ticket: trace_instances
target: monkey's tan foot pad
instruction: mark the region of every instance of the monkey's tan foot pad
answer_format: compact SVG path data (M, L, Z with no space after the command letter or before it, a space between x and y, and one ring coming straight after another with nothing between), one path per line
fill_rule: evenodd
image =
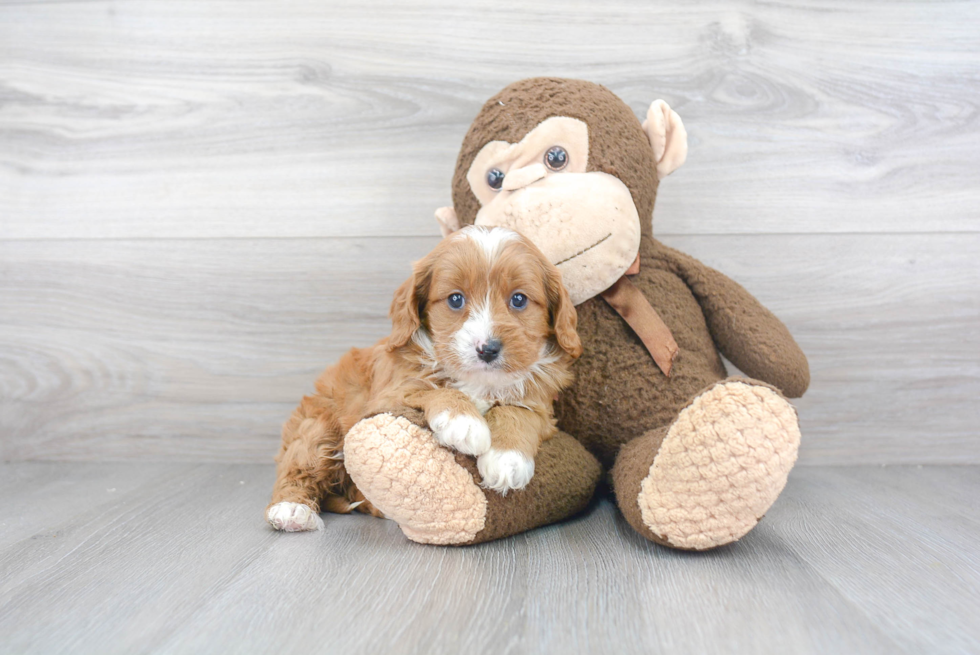
M485 526L487 513L487 499L469 471L458 464L454 453L438 444L430 433L404 418L386 414L380 414L358 422L346 435L344 451L345 467L358 488L371 503L399 525L406 536L416 542L434 544L471 544Z
M638 532L657 543L687 550L705 550L736 541L753 528L781 493L797 457L800 433L796 411L778 392L767 386L746 381L730 379L709 387L683 409L673 424L634 440L622 448L613 472L618 503L627 519Z
M476 460L440 446L428 430L422 429L404 418L383 414L360 421L345 437L345 466L358 488L375 507L397 522L406 536L417 543L467 545L499 539L562 520L584 509L593 495L601 476L600 464L579 442L567 434L559 433L542 444L535 459L535 474L524 489L511 491L505 496L483 487Z

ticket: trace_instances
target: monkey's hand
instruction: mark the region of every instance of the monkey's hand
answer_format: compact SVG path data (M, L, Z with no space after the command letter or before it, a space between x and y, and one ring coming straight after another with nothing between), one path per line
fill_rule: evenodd
M785 396L792 398L801 397L808 387L810 377L807 359L784 324L745 289L730 278L685 254L656 242L658 258L669 263L676 274L684 280L699 302L710 332L719 350L736 366L747 375L777 387Z

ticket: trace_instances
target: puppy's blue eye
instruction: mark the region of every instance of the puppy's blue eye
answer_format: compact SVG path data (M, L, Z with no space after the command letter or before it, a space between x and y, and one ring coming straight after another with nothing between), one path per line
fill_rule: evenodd
M447 302L450 307L455 310L461 309L465 303L465 297L460 293L453 293L447 298Z
M524 309L527 305L528 299L524 294L520 293L516 293L512 295L510 301L510 305L513 309L520 310Z
M486 178L488 186L494 190L498 190L501 188L505 175L503 172L496 168L489 171Z

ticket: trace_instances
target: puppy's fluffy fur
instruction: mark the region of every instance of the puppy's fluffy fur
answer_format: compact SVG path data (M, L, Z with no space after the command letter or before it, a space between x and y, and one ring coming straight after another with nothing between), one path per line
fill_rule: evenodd
M470 226L443 240L431 253L413 266L413 275L397 290L391 308L392 334L372 347L351 350L318 378L315 394L304 398L284 427L272 500L266 517L277 530L302 530L320 527L319 510L344 513L355 510L380 516L351 481L343 465L344 435L361 419L384 412L405 416L430 428L440 444L477 457L483 484L502 493L524 487L532 477L537 446L556 432L552 409L556 394L571 381L569 366L581 353L576 313L558 271L531 242L511 230Z

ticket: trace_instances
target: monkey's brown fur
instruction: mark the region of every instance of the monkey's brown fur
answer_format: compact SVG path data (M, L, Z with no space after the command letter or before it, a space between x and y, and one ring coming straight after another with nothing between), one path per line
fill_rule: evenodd
M453 202L461 224L472 224L480 207L467 182L466 173L479 149L490 140L517 141L547 117L567 116L585 121L589 127L589 170L614 174L629 188L641 220L640 273L632 279L671 330L680 348L669 379L665 377L626 322L599 296L578 305L579 333L586 351L574 367L576 382L562 394L556 409L560 428L579 439L607 467L611 466L621 445L651 429L668 425L701 389L727 376L719 350L748 375L771 383L789 397L800 397L810 383L807 360L784 325L738 284L689 256L663 245L652 237L652 213L659 183L651 150L635 113L620 99L604 87L585 81L535 77L509 86L487 101L464 139L453 178Z
M784 325L735 281L653 238L652 215L659 182L651 144L634 112L609 90L590 82L539 77L510 85L486 102L464 138L453 178L453 207L461 225L473 224L481 207L466 176L479 150L490 141L517 142L548 117L565 116L586 122L590 133L587 172L603 172L621 179L631 194L640 220L639 274L629 277L674 334L679 350L668 379L623 318L598 295L578 305L578 331L585 351L574 367L575 383L564 391L555 409L561 430L573 436L611 472L618 503L628 521L644 537L673 547L703 549L729 542L747 532L781 490L795 457L800 435L795 412L781 396L800 397L809 385L808 361ZM744 451L739 413L763 416L745 429L759 450L782 449L780 479L765 479L767 464L741 462L743 469L732 475L735 495L767 494L763 510L754 509L746 522L728 536L669 535L650 526L664 524L668 506L650 507L651 502L685 503L668 489L672 471L662 467L699 466L721 480L698 430L712 432L716 415L722 416L714 438L731 440L729 452ZM541 524L519 520L535 499L514 493L495 514L509 517L511 532ZM562 473L562 466L581 466L581 457L569 450L569 457L550 459L548 475L558 479L573 479ZM728 379L721 353L752 378L763 381ZM712 515L724 515L730 494L710 495L716 505L705 510ZM467 544L501 536L487 516L488 527ZM662 445L672 438L671 455L658 459ZM689 446L699 462L684 456ZM581 494L584 489L569 489L569 493ZM744 475L758 476L747 483Z
M466 174L482 146L493 140L516 142L545 119L555 115L583 120L589 127L589 160L587 170L605 172L619 178L629 188L640 217L642 234L652 236L651 218L657 191L656 164L639 121L627 105L603 87L583 81L545 78L535 78L511 84L486 102L465 136L457 161L452 184L452 194L455 211L462 224L472 224L480 207L467 182Z

